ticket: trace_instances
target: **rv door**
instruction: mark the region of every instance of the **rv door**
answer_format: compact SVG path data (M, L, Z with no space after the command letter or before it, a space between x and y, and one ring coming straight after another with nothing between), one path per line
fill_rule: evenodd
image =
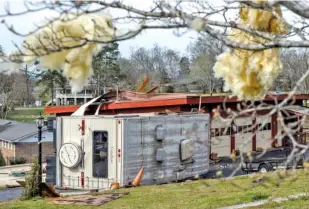
M116 124L114 119L100 118L92 119L91 122L92 131L91 138L91 142L92 146L91 147L92 151L91 162L92 160L91 167L91 174L92 178L99 179L104 182L103 188L107 188L110 187L111 183L117 181L117 175L116 170L117 172L116 149L116 136L115 131L116 133Z

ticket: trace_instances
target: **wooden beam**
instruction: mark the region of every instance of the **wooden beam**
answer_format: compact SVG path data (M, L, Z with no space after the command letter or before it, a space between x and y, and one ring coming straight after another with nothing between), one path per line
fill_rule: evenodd
M150 80L151 79L147 76L143 82L139 87L137 90L137 92L142 92Z

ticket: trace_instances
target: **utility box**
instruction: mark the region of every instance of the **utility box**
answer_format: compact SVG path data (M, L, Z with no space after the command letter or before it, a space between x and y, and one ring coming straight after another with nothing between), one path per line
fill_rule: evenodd
M61 187L81 189L109 189L113 183L118 183L122 186L131 184L143 166L144 169L141 181L141 185L146 185L167 183L205 174L209 168L208 152L209 138L209 127L210 119L209 114L193 114L187 115L145 115L89 116L65 116L57 118L57 187Z

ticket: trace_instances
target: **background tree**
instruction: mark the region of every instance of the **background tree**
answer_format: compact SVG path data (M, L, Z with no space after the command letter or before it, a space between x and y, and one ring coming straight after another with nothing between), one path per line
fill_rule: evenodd
M130 59L125 58L121 57L122 58L119 58L118 62L120 69L121 75L125 76L124 77L124 79L122 80L120 85L122 88L130 90L135 91L137 87L136 82L137 84L136 79L139 78L140 80L138 73L136 69L136 66L134 66Z
M181 58L179 62L180 69L179 72L179 78L185 78L189 75L190 71L190 61L188 57L184 56L182 57Z
M213 67L216 61L216 57L222 53L224 49L224 45L215 39L211 37L207 36L201 36L194 42L187 47L190 53L191 61L192 66L190 72L190 77L192 81L196 83L197 86L201 89L203 93L208 93L212 94L215 89L220 92L223 92L223 87L224 83L222 79L218 79L214 77Z
M35 64L27 65L29 64L23 64L25 65L21 66L21 73L20 73L24 79L26 93L24 97L26 97L24 103L25 104L29 105L33 104L34 100L33 92L34 90L36 79L37 74L41 71L40 70Z
M134 69L131 71L132 75L132 80L135 76L135 79L142 80L145 76L149 76L151 81L152 85L157 85L164 86L164 85L177 80L179 75L179 68L180 58L179 53L167 48L164 48L157 45L154 45L151 49L146 49L142 47L137 49L132 49L131 54L128 60L131 62L131 66L134 66Z
M55 88L58 87L62 89L62 91L65 91L66 89L67 81L65 77L63 76L62 71L63 70L55 70L47 69L49 70L44 70L36 76L37 81L36 84L36 85L40 87L39 97L43 100L43 101L47 99L52 101L52 106L54 102L54 96Z
M120 67L118 62L120 57L119 47L119 43L112 43L112 44L104 46L100 52L93 58L93 66L94 74L92 78L94 82L93 86L94 88L94 94L95 96L103 93L101 87L103 87L103 91L106 87L115 87L115 84L119 84L120 81L124 80L125 76L125 75L121 73Z
M177 92L189 92L188 83L190 83L189 74L190 76L190 61L188 57L184 56L180 58L179 65L179 76L177 80L178 80L179 85L179 89L176 89Z
M16 95L18 95L18 91L23 90L16 85L20 84L21 83L16 83L15 80L15 75L11 74L12 75L8 75L1 73L0 76L0 108L1 112L0 113L0 117L6 119L6 118L8 114L14 107L16 103Z
M294 49L296 48L288 50L285 49L281 50L281 60L283 65L283 69L282 71L277 78L273 86L273 90L287 92L287 91L291 91L296 85L297 81L304 75L309 68L308 60L309 56L309 50L307 49ZM303 81L302 85L298 86L297 91L301 93L305 93L305 94L309 93L309 77L306 77Z

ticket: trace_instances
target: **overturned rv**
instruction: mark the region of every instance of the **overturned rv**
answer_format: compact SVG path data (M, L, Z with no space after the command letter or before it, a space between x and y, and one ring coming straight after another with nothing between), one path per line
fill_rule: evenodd
M128 115L106 116L99 115L85 116L63 116L57 118L57 134L56 141L57 151L56 164L57 172L56 183L57 187L79 188L90 189L106 189L110 188L112 184L117 183L121 186L130 185L142 167L144 170L140 184L159 184L182 180L207 173L209 166L209 155L208 151L209 143L210 118L209 114L175 114L169 115L142 114L138 115Z

